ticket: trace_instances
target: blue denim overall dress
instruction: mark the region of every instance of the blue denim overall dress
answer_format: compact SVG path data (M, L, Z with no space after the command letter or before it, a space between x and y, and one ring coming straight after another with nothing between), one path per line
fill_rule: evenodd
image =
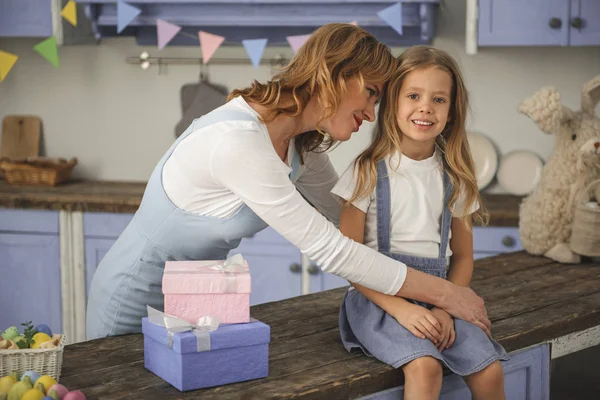
M500 344L488 338L479 327L459 319L454 320L456 339L451 347L440 352L430 340L418 338L397 322L394 318L368 299L357 290L348 290L341 305L339 325L342 342L348 352L357 347L369 356L373 356L391 366L397 368L419 357L430 356L439 360L455 373L464 376L477 372L497 360L507 360L508 356ZM447 266L446 251L448 244L452 216L447 204L454 188L444 172L444 205L441 218L441 240L438 258L421 257L392 253L390 249L390 219L391 209L389 180L385 160L377 163L377 184L376 191L377 211L378 249L381 253L400 261L417 270L445 279L447 274ZM429 308L433 307L427 304L409 300L414 303Z
M180 260L218 260L226 258L230 250L238 246L242 238L251 236L268 225L245 204L230 218L218 218L190 213L175 206L164 191L162 180L163 166L179 143L191 134L202 134L199 129L221 121L233 121L240 120L257 121L257 117L242 111L217 109L194 121L190 126L175 142L158 163L150 177L140 205L132 220L99 264L92 281L87 308L86 333L88 339L131 333L141 332L141 320L146 314L146 304L160 310L164 310L164 297L162 291L162 279L165 261ZM298 154L293 151L290 179L295 182L300 164Z

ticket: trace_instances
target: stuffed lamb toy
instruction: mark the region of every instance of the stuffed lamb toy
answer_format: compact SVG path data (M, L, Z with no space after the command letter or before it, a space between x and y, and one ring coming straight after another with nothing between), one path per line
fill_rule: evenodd
M572 252L569 245L573 219L574 204L580 198L584 188L593 180L600 178L600 119L595 116L595 108L600 99L600 74L582 86L581 111L576 112L562 105L559 93L552 87L544 87L533 96L520 104L519 111L533 120L543 132L555 135L555 143L553 151L542 171L542 177L534 192L523 200L520 209L519 229L524 249L533 255L542 255L562 263L577 263L581 261L580 256Z

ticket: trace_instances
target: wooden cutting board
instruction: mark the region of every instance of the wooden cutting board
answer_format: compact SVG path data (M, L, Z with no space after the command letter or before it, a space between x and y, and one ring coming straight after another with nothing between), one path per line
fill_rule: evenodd
M39 117L33 116L22 116L13 115L4 117L2 125L2 132L0 146L0 158L5 157L12 159L19 158L24 158L39 155L40 140L41 134L41 121Z

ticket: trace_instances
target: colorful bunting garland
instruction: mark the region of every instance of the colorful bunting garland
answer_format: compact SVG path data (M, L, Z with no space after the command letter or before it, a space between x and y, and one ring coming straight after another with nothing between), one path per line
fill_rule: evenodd
M0 50L0 82L2 82L8 74L16 62L19 57L14 54L6 52Z
M207 64L226 38L203 31L198 31L198 37L201 48L203 64ZM139 16L142 10L127 3L123 0L117 0L117 32L120 33L137 18L146 19ZM158 48L163 49L178 33L189 37L196 38L181 31L182 27L160 19L156 19ZM376 14L387 24L402 36L402 5L400 1L380 11ZM254 67L258 67L268 41L267 39L248 39L242 40L242 44L248 55ZM52 36L34 46L34 49L54 66L59 69L59 60L55 36ZM19 58L14 54L6 52L0 50L0 83L4 80ZM69 0L61 12L61 16L74 26L77 26L77 12L75 0ZM311 35L286 36L287 41L295 54ZM349 23L357 26L357 21L353 21Z
M76 5L74 0L69 0L68 2L62 10L60 15L64 18L75 27L77 26L77 20Z

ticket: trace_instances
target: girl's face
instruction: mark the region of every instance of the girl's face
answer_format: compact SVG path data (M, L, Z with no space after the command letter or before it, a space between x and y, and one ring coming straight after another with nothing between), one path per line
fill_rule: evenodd
M375 105L381 96L382 84L378 84L365 82L363 87L360 86L358 79L353 78L346 81L346 86L347 90L343 98L340 103L336 113L330 118L323 121L319 126L321 130L327 132L333 140L340 141L345 141L349 140L353 133L358 131L364 119L370 122L375 120Z
M433 149L436 137L443 131L449 118L453 82L449 73L437 67L427 67L412 71L406 75L401 87L397 104L397 122L403 134L402 148L417 150Z

